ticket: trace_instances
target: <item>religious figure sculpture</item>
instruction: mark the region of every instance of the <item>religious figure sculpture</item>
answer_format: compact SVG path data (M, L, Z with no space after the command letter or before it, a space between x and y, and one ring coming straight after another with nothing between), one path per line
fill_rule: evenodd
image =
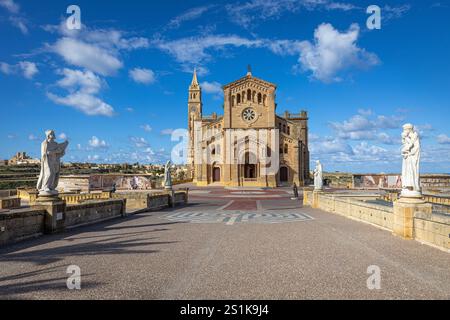
M403 159L402 168L402 196L407 197L421 197L420 176L420 153L421 149L420 144L420 139L419 135L412 124L406 124L403 126L402 141L402 149L401 151Z
M316 163L316 167L314 171L314 189L319 191L323 189L323 167L319 160Z
M41 145L41 167L40 174L37 185L37 188L39 192L39 196L54 196L58 195L58 191L56 189L58 185L60 173L60 159L65 155L65 151L68 145L68 141L61 143L57 143L55 140L55 133L52 129L45 132L46 138Z
M172 188L171 170L171 162L172 161L168 160L165 166L164 176L164 180L163 184L165 189L171 190Z

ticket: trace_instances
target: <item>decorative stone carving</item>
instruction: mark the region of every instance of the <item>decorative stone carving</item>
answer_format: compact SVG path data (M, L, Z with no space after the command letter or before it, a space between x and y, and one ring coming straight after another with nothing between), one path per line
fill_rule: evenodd
M316 163L316 167L314 171L314 188L316 191L320 191L323 190L323 167L319 160Z
M37 188L39 192L39 196L57 196L58 192L56 189L58 185L60 173L60 159L65 155L65 151L68 145L68 141L61 143L55 142L55 134L53 130L49 130L45 132L46 138L41 145L41 167L40 174L37 185Z
M403 126L402 141L402 149L401 151L403 159L402 168L402 190L401 197L407 197L419 198L422 197L420 183L420 151L421 153L420 139L419 135L412 124L406 124Z

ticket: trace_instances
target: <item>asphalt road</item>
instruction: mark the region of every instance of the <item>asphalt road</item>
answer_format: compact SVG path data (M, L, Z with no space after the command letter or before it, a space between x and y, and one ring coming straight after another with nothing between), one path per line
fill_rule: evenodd
M301 208L300 202L293 201L286 197L255 198L258 213L270 212L297 211L314 219L274 223L244 221L233 223L194 223L168 220L166 215L178 212L201 212L205 215L229 208L236 210L240 198L205 197L193 195L189 206L175 210L140 214L78 229L62 234L45 236L0 249L0 299L450 299L450 254L414 241L403 240L386 231L336 215L309 208ZM69 290L66 285L67 269L71 265L78 265L81 271L81 290ZM377 265L381 271L381 289L369 290L367 286L368 266ZM242 200L251 201L250 195ZM255 210L253 204L248 210Z

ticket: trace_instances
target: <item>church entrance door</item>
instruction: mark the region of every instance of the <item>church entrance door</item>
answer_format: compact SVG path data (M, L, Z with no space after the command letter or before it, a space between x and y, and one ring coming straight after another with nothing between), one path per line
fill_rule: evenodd
M216 167L214 167L213 170L213 182L220 182L220 168Z
M288 180L288 168L286 167L281 167L280 170L280 182L287 182Z

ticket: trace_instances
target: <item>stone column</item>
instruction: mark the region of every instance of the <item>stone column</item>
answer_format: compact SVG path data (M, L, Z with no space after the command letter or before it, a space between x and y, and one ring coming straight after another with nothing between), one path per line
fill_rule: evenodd
M66 202L57 197L52 196L46 197L41 196L37 199L35 203L32 207L38 209L42 209L46 210L46 213L44 221L44 232L48 234L62 232L65 228L65 220Z
M432 211L432 204L426 203L423 199L403 197L398 200L394 202L393 234L401 237L405 239L414 239L414 217L417 212L425 213L431 217Z

